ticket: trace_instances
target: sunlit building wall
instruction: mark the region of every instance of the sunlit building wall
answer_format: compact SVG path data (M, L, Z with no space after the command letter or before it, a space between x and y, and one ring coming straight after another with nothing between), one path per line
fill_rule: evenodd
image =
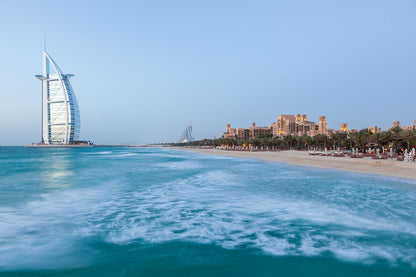
M320 116L319 119L318 128L318 132L321 134L325 134L327 129L326 117L324 116Z
M367 128L369 132L377 134L375 133L381 133L381 128L376 126L372 126Z

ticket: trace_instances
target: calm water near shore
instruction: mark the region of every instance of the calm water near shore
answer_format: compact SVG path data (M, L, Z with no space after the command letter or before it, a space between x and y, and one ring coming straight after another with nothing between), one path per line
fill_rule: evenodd
M263 276L416 276L416 181L294 166L285 164L207 155L164 149L137 148L31 149L22 147L2 147L0 151L0 276Z

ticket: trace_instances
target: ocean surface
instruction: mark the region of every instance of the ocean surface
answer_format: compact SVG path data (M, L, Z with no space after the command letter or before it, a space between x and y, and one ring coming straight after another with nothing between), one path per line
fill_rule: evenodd
M165 149L133 148L35 149L20 147L0 147L0 276L355 276L416 276L416 181L296 166L245 159L205 155Z

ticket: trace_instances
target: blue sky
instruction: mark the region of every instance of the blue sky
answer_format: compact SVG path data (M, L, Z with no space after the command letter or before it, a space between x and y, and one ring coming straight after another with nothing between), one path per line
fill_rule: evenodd
M278 114L307 114L310 120L317 121L320 115L327 115L328 127L338 129L340 123L347 122L350 128L364 128L375 125L386 128L399 119L403 125L411 124L416 117L416 1L357 0L341 1L74 1L0 1L0 77L0 145L23 145L40 141L41 83L33 75L41 73L41 53L43 45L43 34L47 34L47 50L65 73L75 74L71 81L79 102L81 114L81 138L92 140L97 143L142 143L175 141L183 131L187 122L191 122L197 138L219 137L229 122L235 127L247 127L254 121L260 126L266 126L275 121Z

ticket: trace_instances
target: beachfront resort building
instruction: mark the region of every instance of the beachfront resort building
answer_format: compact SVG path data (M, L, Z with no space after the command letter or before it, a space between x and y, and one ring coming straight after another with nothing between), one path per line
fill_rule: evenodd
M42 144L51 145L66 145L73 144L78 141L80 129L80 113L75 95L69 80L72 74L64 74L44 48L43 53L43 70L42 75L35 76L42 81Z
M339 131L331 129L327 129L326 116L319 116L319 124L307 120L307 115L303 114L289 115L277 115L277 121L272 123L267 127L257 127L253 122L250 128L231 128L230 124L227 125L226 131L223 135L224 138L243 139L258 138L267 135L271 135L275 137L282 137L291 135L300 136L314 136L317 134L325 134L329 135L340 132L347 132L347 123L341 123L341 130Z
M327 128L326 118L325 116L321 116L319 117L318 130L319 134L326 134Z
M370 133L375 133L373 134L381 133L381 128L376 126L372 126L367 128Z
M330 129L327 128L326 116L319 116L319 122L317 123L307 120L307 116L304 114L289 115L285 114L277 115L277 121L269 125L269 127L256 127L254 122L250 128L231 128L230 124L227 125L226 131L223 135L224 138L245 139L258 138L270 134L274 137L299 136L313 136L320 134L331 136L335 134L345 133L349 134L354 133L358 133L358 129L348 129L348 123L340 123L340 130ZM416 119L413 125L401 126L399 121L393 121L393 127L386 129L389 130L399 127L404 130L409 131L416 130ZM381 133L381 128L376 126L372 126L367 128L370 133L374 133L376 134Z
M284 136L285 134L289 134L291 133L291 129L290 127L295 121L295 116L293 115L281 115L277 116L277 121L274 126L272 123L273 133L273 135L276 136Z
M250 125L252 126L248 128L249 132L249 138L257 138L272 134L272 131L270 127L259 127L255 125L255 122L254 122Z
M254 122L253 122L249 128L231 128L231 124L227 124L226 132L223 135L224 138L241 139L246 139L259 138L267 135L271 135L273 130L269 127L262 127L256 126Z
M307 120L307 116L304 114L298 114L294 115L277 115L277 121L273 123L269 126L272 130L273 136L277 137L281 137L290 135L294 135L303 136L303 135L312 136L317 133L317 127L316 123Z
M404 128L406 130L410 131L415 130L416 130L416 119L413 125L408 125L401 128Z
M347 123L340 123L340 130L330 129L327 128L326 116L320 116L318 124L307 120L307 114L286 115L282 114L277 116L277 121L272 123L267 127L257 127L253 122L250 128L231 128L230 124L227 125L226 131L223 135L224 138L243 139L258 138L267 135L271 135L274 137L283 137L291 135L296 136L314 136L318 134L332 135L338 133L353 133L358 131L356 130L348 130Z
M415 130L416 130L416 120L415 120L413 125L409 125L403 126L400 125L400 121L394 121L393 123L393 127L388 128L387 130L392 130L394 128L399 127L403 129L404 130L410 131Z

